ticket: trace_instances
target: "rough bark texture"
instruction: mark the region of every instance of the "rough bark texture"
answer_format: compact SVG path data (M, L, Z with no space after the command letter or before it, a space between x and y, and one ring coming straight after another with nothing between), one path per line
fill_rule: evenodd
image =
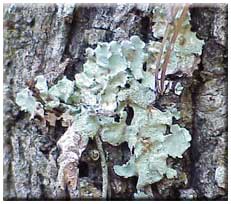
M26 86L26 82L38 75L43 74L48 78L50 84L54 83L59 77L64 75L73 80L75 73L80 72L85 59L84 52L87 47L95 47L98 41L106 41L126 39L135 34L140 36L143 41L147 42L152 39L152 9L155 5L146 4L98 5L55 5L51 4L43 5L12 5L5 5L4 12L4 160L4 200L10 200L14 199L21 200L35 199L39 200L54 199L75 199L70 193L59 190L56 185L58 171L57 158L60 153L55 143L65 131L57 121L55 129L50 126L48 130L37 121L29 121L28 114L21 112L15 103L15 97L17 92ZM198 37L205 40L200 66L191 79L183 79L186 88L180 98L172 95L160 98L157 104L161 107L173 102L178 104L182 111L182 124L186 124L192 135L192 146L184 155L184 160L168 159L178 173L178 178L171 180L165 179L152 185L152 189L155 200L197 199L226 200L227 196L227 47L227 5L197 7L195 4L190 8L192 29L197 32ZM113 164L121 164L128 160L128 148L125 143L116 148L107 144L103 144L107 154L109 173L110 199L123 199L130 200L135 190L137 178L125 179L116 176L112 168ZM96 197L101 194L102 180L100 159L92 158L92 152L97 152L95 141L91 141L81 159L79 175L82 183L82 197L92 196Z

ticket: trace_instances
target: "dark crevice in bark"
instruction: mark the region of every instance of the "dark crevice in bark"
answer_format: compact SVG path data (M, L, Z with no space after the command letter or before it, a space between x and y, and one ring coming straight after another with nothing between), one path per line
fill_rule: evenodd
M121 156L121 159L123 163L126 163L130 158L130 151L128 145L128 143L127 142L123 142L120 146L121 146L121 149L123 153Z
M191 22L192 28L191 30L194 32L197 32L197 37L200 37L198 38L206 40L211 37L210 31L211 29L212 23L214 19L214 13L216 12L216 8L214 7L209 6L205 4L204 6L202 5L194 4L194 5L190 7L191 19L190 24ZM208 13L209 11L210 15L204 15ZM203 25L205 26L202 26Z
M196 110L198 109L197 100L198 95L200 92L200 90L204 83L202 77L200 76L200 72L203 71L202 57L201 55L201 60L199 64L198 65L198 69L194 71L193 76L193 83L191 87L192 110L193 111L192 120L192 136L191 147L189 151L188 151L190 156L191 162L190 171L189 186L193 188L197 189L197 183L196 185L197 178L196 169L195 165L198 160L200 156L200 154L197 146L198 146L196 139L197 131L195 124L199 122L196 117ZM198 30L198 27L197 22L198 24L198 20L196 17L201 14L201 10L198 11L198 7L194 7L190 9L191 17L191 23L192 27L191 30L195 32L199 31Z
M79 25L78 24L78 9L76 5L75 7L72 16L71 15L72 21L70 25L69 24L70 28L69 32L67 36L67 42L64 51L61 61L62 62L66 60L64 59L70 58L71 60L69 64L67 66L64 71L64 75L67 76L68 79L73 80L74 80L74 76L78 71L82 71L78 69L81 69L79 65L83 64L83 59L78 58L74 58L73 54L70 51L70 46L71 46L73 42L73 38L75 38L76 30L76 29ZM77 67L77 71L76 69Z
M79 175L80 179L82 177L88 177L89 175L89 168L87 162L80 161L79 166L78 164L79 171Z
M150 21L150 17L148 16L144 16L141 20L141 26L140 33L142 34L142 38L145 43L148 43L150 39L150 35L152 35L152 33Z
M78 73L82 71L82 65L84 64L85 60L85 50L88 46L87 42L84 39L84 31L90 28L93 20L96 14L96 8L83 5L79 5L74 8L74 10L72 16L72 22L70 26L70 30L67 37L68 38L63 55L62 60L63 61L67 58L71 58L71 61L64 71L64 75L66 75L68 79L72 80L76 79L74 77L76 73Z
M66 130L66 128L62 127L62 123L61 120L57 120L56 123L54 131L53 138L52 139L57 142L64 133Z
M162 199L161 195L158 191L158 187L157 187L156 183L155 183L151 185L152 191L154 198L155 201L161 201Z
M64 51L61 61L62 63L68 56L71 57L71 53L69 51L69 47L71 43L73 37L75 33L74 31L76 28L77 21L76 18L77 12L77 8L75 5L75 8L74 8L72 16L71 15L72 20L70 24L71 25L67 25L70 27L69 31L67 35L67 40Z

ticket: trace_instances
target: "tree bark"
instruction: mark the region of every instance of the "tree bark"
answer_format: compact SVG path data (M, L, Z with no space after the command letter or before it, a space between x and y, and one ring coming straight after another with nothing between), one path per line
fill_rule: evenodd
M138 35L145 43L153 39L151 28L152 24L152 11L155 5L149 4L123 4L117 5L103 4L97 5L75 4L40 4L5 4L4 9L4 149L4 200L43 200L78 199L66 192L58 189L56 183L58 168L57 160L59 153L56 143L65 130L57 121L54 128L50 127L48 129L35 120L29 122L29 115L20 111L15 102L15 96L22 88L26 87L26 83L38 75L44 74L51 85L64 75L71 80L74 80L74 75L82 70L82 65L85 61L85 48L90 47L95 47L98 41L124 40L133 35ZM201 62L191 78L184 79L185 83L185 88L181 97L161 97L158 102L159 106L165 106L174 100L181 109L183 117L182 122L190 131L192 135L192 144L190 148L184 155L184 160L169 159L169 161L179 173L178 178L170 180L164 179L152 185L153 200L189 200L193 199L204 200L227 200L227 48L227 5L220 4L219 6L206 5L202 6L192 5L190 7L192 30L196 32L199 38L205 40ZM116 147L103 143L108 165L108 180L111 193L111 199L119 199L132 200L137 180L136 178L123 179L115 174L112 168L114 164L121 164L128 160L128 148L126 143ZM90 142L81 159L79 174L81 181L89 191L83 189L81 194L86 198L90 198L90 192L96 199L101 194L102 180L100 160L93 160L90 153L98 148L94 140Z

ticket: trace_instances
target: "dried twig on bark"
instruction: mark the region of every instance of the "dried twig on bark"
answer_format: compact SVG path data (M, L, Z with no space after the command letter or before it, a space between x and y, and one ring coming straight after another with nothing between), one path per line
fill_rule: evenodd
M170 31L171 25L175 19L176 16L178 11L179 11L179 7L178 6L174 6L173 11L172 17L170 21L167 25L164 35L164 37L162 41L160 52L158 55L157 60L155 73L155 77L156 91L160 91L159 89L158 74L160 70L161 59L163 54L164 48L169 37L169 33Z
M186 4L178 21L174 29L173 37L172 38L168 49L166 54L164 62L162 66L161 73L161 84L160 91L161 95L163 94L164 90L164 85L165 75L171 54L174 47L174 45L176 41L179 31L184 21L188 11L189 6L190 5Z
M83 138L78 132L75 127L75 126L74 122L67 130L57 143L57 144L61 150L61 153L58 159L59 167L58 178L58 186L59 186L61 190L65 190L67 188L70 195L73 198L79 197L78 193L79 189L78 190L79 179L78 174L79 176L79 171L78 166L80 158L82 153L85 149L88 143L88 138Z
M100 154L101 161L102 175L102 180L103 178L102 185L102 197L103 199L107 199L108 185L108 168L104 152L103 147L103 145L100 137L100 133L98 133L95 137L96 142L98 150L99 150Z

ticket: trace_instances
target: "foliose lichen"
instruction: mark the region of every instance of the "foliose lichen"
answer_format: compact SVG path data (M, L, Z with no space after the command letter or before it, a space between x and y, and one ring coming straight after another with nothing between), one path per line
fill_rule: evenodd
M192 76L193 71L196 69L197 61L197 56L201 55L202 51L202 46L204 45L204 41L197 38L196 33L191 31L191 27L190 20L191 20L189 10L181 27L178 31L178 36L175 43L173 51L171 54L170 61L168 64L166 75L173 74L185 74L188 76ZM164 52L165 54L170 44L169 36L173 35L175 27L175 23L178 21L183 10L183 8L179 7L175 6L171 6L162 4L163 5L156 6L153 10L153 15L152 20L154 24L152 28L153 36L159 39L164 38L166 34L168 41L164 43ZM153 53L155 58L160 51L162 42L156 41L152 41L148 47L149 51ZM177 10L175 17L175 19L171 19L174 17L174 9ZM163 63L165 55L162 55L161 62Z
M43 110L51 112L54 108L62 110L63 114L61 118L64 122L66 117L72 120L66 132L58 141L58 145L62 151L58 160L60 165L59 180L62 187L69 185L65 178L69 178L73 179L73 175L69 176L64 176L66 167L72 163L78 163L82 152L85 148L87 144L88 138L94 138L96 134L100 135L103 141L115 146L127 141L130 151L130 159L126 164L114 166L114 170L117 175L127 178L133 176L138 176L137 191L143 187L161 180L166 175L168 179L177 176L177 171L167 165L166 161L169 156L176 158L182 158L182 155L190 146L191 137L188 130L173 123L173 118L179 119L179 113L175 110L168 108L164 112L152 106L156 98L155 82L153 74L153 69L155 69L156 58L159 52L160 42L154 41L146 45L138 36L132 36L129 40L125 40L120 43L116 41L99 43L95 49L89 48L86 49L87 60L83 67L83 72L75 75L75 81L71 81L65 77L56 84L49 88L45 78L42 76L37 76L35 86L40 94L40 103L32 91L27 88L18 93L16 98L16 102L21 108L21 110L29 112L33 117L37 114L36 109L38 102ZM181 71L189 75L193 72L191 68L196 54L201 54L203 41L197 39L195 33L190 32L189 15L178 37L171 58L168 68L167 74L173 74ZM163 29L167 26L166 13L163 7L154 10L154 17L158 23L154 27L154 36L158 38L163 36ZM76 188L76 181L71 185ZM160 17L157 17L159 13L161 13Z

